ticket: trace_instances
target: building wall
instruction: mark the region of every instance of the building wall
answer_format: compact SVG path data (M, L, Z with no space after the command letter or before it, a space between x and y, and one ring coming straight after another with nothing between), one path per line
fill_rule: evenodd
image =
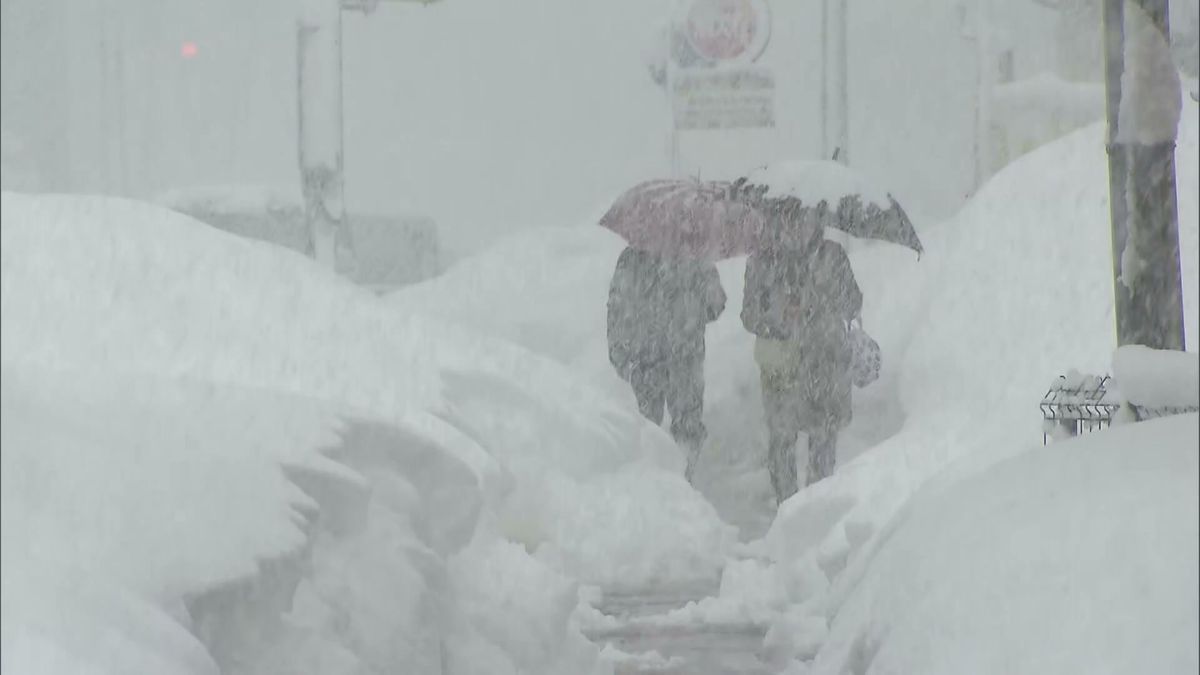
M413 207L436 217L451 249L476 249L503 234L523 227L578 223L630 184L669 172L666 94L648 77L642 51L668 10L669 1L445 0L428 8L384 2L372 17L345 16L347 207L382 213ZM153 196L168 188L204 184L296 184L295 28L293 0L3 0L4 129L27 144L50 189ZM952 212L972 190L976 62L954 0L850 0L851 162L890 186L915 215L943 216ZM774 38L762 61L777 75L777 125L774 129L731 133L689 132L682 139L683 171L711 178L731 177L766 161L820 155L820 3L773 0ZM1016 11L1014 3L996 2L1006 32L1022 37L1038 20L1037 9ZM1045 61L1024 57L1045 39L1021 44L1015 61L1022 72ZM185 60L179 50L185 40L197 43L197 57Z

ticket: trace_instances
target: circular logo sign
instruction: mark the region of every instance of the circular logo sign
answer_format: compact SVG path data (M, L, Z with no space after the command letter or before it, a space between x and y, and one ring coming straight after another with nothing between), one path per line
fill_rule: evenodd
M689 46L703 59L713 62L742 61L754 61L763 53L769 40L771 27L769 9L766 0L693 0L686 16L684 30Z

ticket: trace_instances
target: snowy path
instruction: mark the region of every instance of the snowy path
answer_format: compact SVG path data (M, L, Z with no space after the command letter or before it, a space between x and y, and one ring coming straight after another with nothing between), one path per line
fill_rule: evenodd
M741 624L719 624L664 625L658 620L673 610L716 593L714 586L698 586L640 592L607 594L596 609L619 620L617 626L588 632L588 637L601 646L609 644L622 652L634 655L645 655L655 651L661 658L632 659L618 663L615 672L619 675L632 675L644 673L703 675L765 675L771 672L757 656L767 627L749 623Z

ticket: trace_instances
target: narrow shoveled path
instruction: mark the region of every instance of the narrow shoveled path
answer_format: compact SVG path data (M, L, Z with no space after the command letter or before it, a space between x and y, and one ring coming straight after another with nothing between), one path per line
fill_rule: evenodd
M750 623L722 624L663 622L663 618L671 611L716 594L716 585L695 585L636 592L606 593L596 609L618 620L616 625L587 632L588 637L602 647L608 643L620 651L640 657L619 661L615 671L619 675L631 675L649 673L679 675L766 675L772 672L761 660L758 653L767 627Z

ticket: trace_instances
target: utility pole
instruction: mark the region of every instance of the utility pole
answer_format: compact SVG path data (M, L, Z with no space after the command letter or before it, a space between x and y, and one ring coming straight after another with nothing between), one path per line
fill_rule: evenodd
M677 66L675 62L676 56L676 40L681 39L677 32L677 25L672 21L668 39L669 48L665 66L665 86L667 94L669 121L669 164L671 178L678 179L681 175L680 136L677 121L677 104L675 91Z
M343 104L342 87L341 0L307 0L298 28L298 141L302 192L305 205L305 217L310 235L311 253L318 263L332 269L336 267L337 247L344 241Z
M833 157L842 164L849 165L848 78L848 65L847 28L848 0L822 0L821 19L822 85L821 89L822 153L824 158Z
M1103 31L1105 60L1104 64L1106 85L1106 119L1107 129L1106 140L1109 174L1111 256L1114 299L1115 321L1119 345L1127 344L1128 340L1121 330L1124 320L1130 316L1130 290L1121 282L1121 260L1125 244L1127 220L1127 202L1125 198L1125 185L1128 173L1126 145L1117 140L1117 133L1121 94L1121 82L1124 66L1124 0L1104 0L1103 15Z
M1104 32L1111 232L1116 330L1118 345L1137 344L1159 349L1185 349L1174 157L1181 91L1177 73L1170 57L1168 0L1104 0Z
M299 161L306 222L310 236L311 255L321 264L335 270L339 252L344 252L352 246L346 220L344 198L344 124L342 12L348 10L369 14L375 10L380 0L302 0L297 37L298 134ZM427 6L438 0L398 0Z
M976 83L974 114L975 135L974 189L978 190L990 176L992 169L992 101L994 93L997 63L994 56L988 17L986 0L975 0L973 26L975 51Z

